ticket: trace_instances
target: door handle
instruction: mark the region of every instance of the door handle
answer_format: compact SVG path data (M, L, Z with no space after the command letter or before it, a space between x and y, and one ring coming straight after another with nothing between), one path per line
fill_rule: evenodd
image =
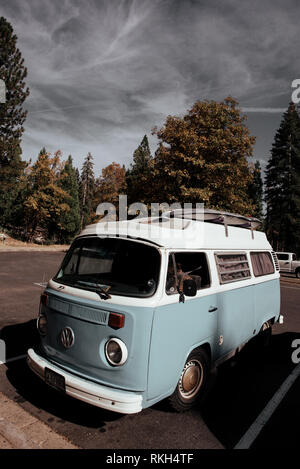
M207 311L209 312L213 312L217 310L218 308L214 306L210 306L209 310Z

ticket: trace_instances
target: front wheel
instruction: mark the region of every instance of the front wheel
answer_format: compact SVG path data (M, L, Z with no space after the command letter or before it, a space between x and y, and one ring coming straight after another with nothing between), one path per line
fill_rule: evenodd
M296 278L300 279L300 269L297 269L295 273L296 277Z
M202 349L193 350L188 357L174 392L169 399L170 406L176 411L181 412L188 410L203 399L207 386L209 371L209 360L206 352Z

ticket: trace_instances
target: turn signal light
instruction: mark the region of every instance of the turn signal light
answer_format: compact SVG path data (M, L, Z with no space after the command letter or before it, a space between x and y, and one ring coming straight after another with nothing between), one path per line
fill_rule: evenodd
M109 318L108 325L114 329L119 329L124 327L125 321L125 316L122 314L114 313L110 313Z

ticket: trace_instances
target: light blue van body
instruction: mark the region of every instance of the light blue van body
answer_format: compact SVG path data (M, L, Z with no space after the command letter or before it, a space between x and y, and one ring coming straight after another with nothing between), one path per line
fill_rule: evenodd
M109 403L101 398L101 391L96 401L85 399L83 394L72 394L70 383L69 394L98 406L121 412L136 412L170 396L174 391L190 351L202 346L210 358L211 367L217 365L231 356L260 331L264 324L278 321L280 313L280 291L278 267L275 256L263 233L254 232L254 240L249 230L229 226L229 236L224 235L224 226L203 226L210 231L198 245L195 236L188 240L184 239L185 234L180 232L180 236L172 240L159 242L158 238L136 235L136 242L152 245L159 251L161 258L159 282L155 294L150 298L138 299L112 295L111 299L102 299L94 293L89 296L80 290L63 286L55 279L49 282L45 292L48 298L47 304L41 304L40 313L47 317L47 334L43 336L38 350L28 352L28 364L43 380L45 367L79 380L83 383L99 386L103 389L128 396L132 395L140 399L140 404L126 409L118 407L117 398L112 397ZM169 256L178 252L200 252L206 254L211 286L198 290L195 297L186 297L184 302L179 302L179 294L166 295L166 275ZM215 257L218 252L245 253L252 273L249 278L221 284ZM105 345L110 338L118 338L127 346L128 358L122 366L111 366L105 355ZM274 266L273 273L254 277L250 252L268 252ZM110 312L125 315L125 326L116 330L108 325ZM69 327L74 333L74 344L66 350L60 339L61 331ZM99 236L99 232L90 227L79 236ZM115 233L112 225L107 236L114 237Z

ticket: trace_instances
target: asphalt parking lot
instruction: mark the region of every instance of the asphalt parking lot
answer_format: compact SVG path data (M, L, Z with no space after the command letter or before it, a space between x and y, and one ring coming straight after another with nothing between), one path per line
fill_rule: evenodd
M182 414L171 412L164 401L135 415L121 415L102 410L72 399L49 388L29 371L24 358L0 366L0 391L28 412L81 448L130 448L139 449L148 448L201 449L234 448L297 365L291 361L293 339L300 339L300 317L299 313L300 281L286 275L281 281L282 308L285 319L284 325L275 325L270 347L262 354L257 354L253 343L244 348L238 360L222 365L212 381L210 395L203 406ZM33 284L45 281L56 272L63 257L64 252L11 252L0 254L0 278L1 286L0 309L0 338L7 343L7 359L24 355L27 349L38 340L35 325L41 288ZM297 399L300 389L300 380L297 379L252 444L252 448L298 447L298 434L297 423L300 413Z

